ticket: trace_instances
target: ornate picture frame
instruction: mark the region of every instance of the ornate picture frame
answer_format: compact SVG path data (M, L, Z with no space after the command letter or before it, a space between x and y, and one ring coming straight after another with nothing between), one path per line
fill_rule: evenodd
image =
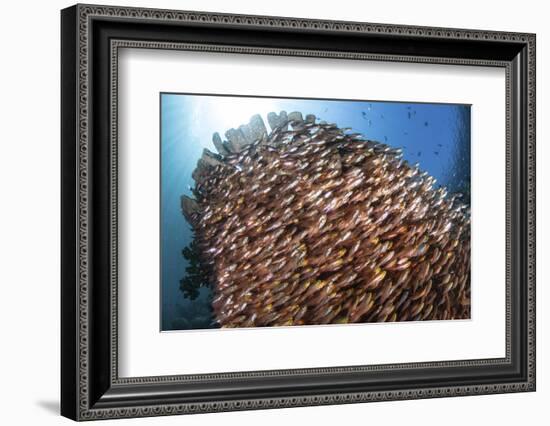
M61 414L74 420L88 420L379 401L531 391L535 390L535 34L268 17L89 5L77 5L61 11L62 91L61 149L62 167L62 266L61 299L62 339ZM197 51L357 60L495 67L506 70L506 230L506 344L505 357L467 360L404 363L254 371L138 377L119 377L118 343L118 190L117 179L118 55L121 48Z

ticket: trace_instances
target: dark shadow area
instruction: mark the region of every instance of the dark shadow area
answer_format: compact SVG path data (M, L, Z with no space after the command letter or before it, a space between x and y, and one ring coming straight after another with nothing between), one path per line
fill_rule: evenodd
M51 414L58 415L60 414L60 410L59 401L55 400L51 400L47 401L37 401L36 404L38 406Z

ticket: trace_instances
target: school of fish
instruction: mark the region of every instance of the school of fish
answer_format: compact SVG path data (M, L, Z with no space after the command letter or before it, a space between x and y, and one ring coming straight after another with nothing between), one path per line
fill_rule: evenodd
M218 153L205 150L194 172L194 198L182 196L182 211L192 226L214 296L212 304L216 321L223 327L251 327L401 321L470 319L470 211L457 195L448 195L445 188L435 188L435 179L403 159L401 150L366 138L334 124L320 121L313 115L283 112L268 114L269 132L258 114L248 124L226 131L226 142L216 133L212 139Z

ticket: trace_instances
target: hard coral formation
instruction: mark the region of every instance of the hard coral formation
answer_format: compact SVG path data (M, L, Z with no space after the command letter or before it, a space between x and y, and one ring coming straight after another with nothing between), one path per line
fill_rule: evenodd
M193 190L195 198L182 197L182 211L194 229L201 263L214 294L212 305L216 319L222 327L237 327L470 318L470 219L467 207L443 188L434 189L435 179L403 160L401 151L318 119L310 114L303 118L301 112L283 113L270 113L267 118L272 131L268 132L260 116L254 116L248 125L226 131L226 142L216 133L212 140L219 154L205 150L193 175L196 184Z

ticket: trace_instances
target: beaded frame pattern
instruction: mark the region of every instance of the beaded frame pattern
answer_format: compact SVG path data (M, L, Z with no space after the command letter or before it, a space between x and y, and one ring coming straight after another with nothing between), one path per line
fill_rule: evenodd
M527 391L535 390L535 38L534 34L347 22L276 17L256 16L86 5L78 5L78 78L78 158L77 162L78 190L78 292L78 366L77 370L78 394L78 419L83 420L164 415L349 403ZM89 112L89 35L90 21L95 17L112 17L143 20L220 24L272 28L311 29L316 31L409 35L417 37L519 42L527 45L528 72L527 77L528 115L527 120L528 180L527 184L528 222L527 272L528 316L527 330L528 378L526 382L471 386L458 386L373 392L342 393L293 397L284 397L197 403L181 403L129 408L95 409L89 407L88 376L89 372L88 297L89 169L88 154ZM111 40L111 74L110 78L111 100L111 183L111 340L112 347L111 380L114 384L134 383L139 384L210 380L230 378L263 377L369 371L392 369L461 366L471 366L510 363L511 326L510 299L511 288L510 273L511 141L510 117L511 111L510 67L506 62L444 58L422 58L411 56L381 55L289 49L279 49L120 40ZM204 51L246 54L284 55L405 62L415 62L506 67L506 238L506 358L440 362L308 369L178 376L118 378L117 355L118 338L117 315L117 141L117 77L119 48L137 48Z

